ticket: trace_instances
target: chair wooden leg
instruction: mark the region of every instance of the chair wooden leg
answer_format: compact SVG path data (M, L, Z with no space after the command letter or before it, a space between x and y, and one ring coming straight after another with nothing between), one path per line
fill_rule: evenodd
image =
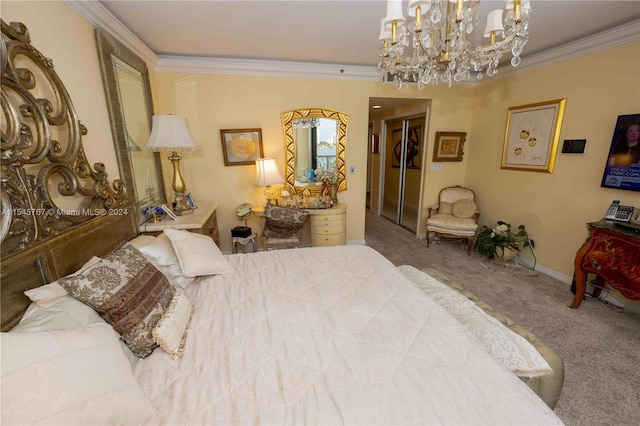
M474 238L473 237L469 237L468 240L468 246L467 253L470 257L470 252L472 247Z
M430 244L430 233L431 232L427 231L426 239L427 243L427 248L429 248Z

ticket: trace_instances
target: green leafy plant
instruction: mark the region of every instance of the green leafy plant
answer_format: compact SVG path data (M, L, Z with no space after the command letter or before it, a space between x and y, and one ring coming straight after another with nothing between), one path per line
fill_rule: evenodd
M503 253L509 249L519 251L525 247L535 248L535 242L530 239L525 229L525 225L520 225L517 232L513 232L510 224L503 221L498 221L496 228L491 228L485 225L483 225L475 239L474 246L479 252L492 260L500 254L498 252Z

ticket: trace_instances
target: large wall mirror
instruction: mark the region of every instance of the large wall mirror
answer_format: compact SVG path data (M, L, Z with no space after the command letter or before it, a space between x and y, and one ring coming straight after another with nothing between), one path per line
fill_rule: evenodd
M150 136L153 111L150 83L147 66L143 60L120 42L102 30L98 29L96 35L111 124L121 176L127 186L130 197L134 197L139 221L143 219L140 212L147 206L165 203L160 159L158 154L143 150Z
M309 195L322 193L328 190L314 178L315 173L310 173L311 170L335 168L338 179L338 191L346 190L347 186L346 177L346 150L348 119L348 114L343 112L328 109L314 108L291 110L282 114L282 120L285 143L286 157L285 184L288 190L295 194Z

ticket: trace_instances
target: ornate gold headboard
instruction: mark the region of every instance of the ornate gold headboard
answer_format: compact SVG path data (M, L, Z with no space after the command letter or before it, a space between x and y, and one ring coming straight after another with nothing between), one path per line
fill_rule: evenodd
M0 202L2 210L0 225L2 321L2 330L6 329L18 320L28 301L22 293L27 289L52 281L76 269L93 255L104 255L122 240L136 236L135 222L125 186L120 179L110 184L103 163L96 163L91 166L82 146L82 136L87 135L87 129L80 123L68 93L54 69L52 60L45 57L31 43L28 29L21 23L6 23L1 21L2 37L0 48L2 125L1 151Z

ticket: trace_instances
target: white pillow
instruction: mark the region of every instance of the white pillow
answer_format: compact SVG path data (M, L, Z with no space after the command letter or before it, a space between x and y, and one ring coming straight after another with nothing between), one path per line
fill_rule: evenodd
M477 338L489 354L498 362L520 377L539 377L552 373L551 367L531 343L502 324L495 318L487 314L473 302L461 294L427 274L409 265L401 265L399 269L430 298L444 308L464 325L468 332Z
M2 376L2 409L0 417L2 424L141 424L152 414L153 408L135 380L118 342L118 336L108 324L96 324L76 329L26 333L9 332L1 334Z
M169 353L172 359L176 359L181 357L194 310L191 304L185 295L178 289L173 298L169 307L159 321L152 332L155 342L164 350Z
M24 293L31 301L36 303L40 306L46 308L56 302L61 298L68 295L68 292L56 281L25 291ZM95 264L101 260L99 257L94 256L77 271L67 276L68 277L74 277L81 274Z
M212 239L207 236L176 229L165 229L164 232L170 240L172 245L179 260L183 274L188 277L232 273L233 269Z
M56 302L46 307L42 307L32 302L27 309L21 320L11 331L14 332L32 332L71 329L94 324L106 324L105 320L101 317L89 306L76 299L70 295L66 294ZM138 359L124 342L120 339L120 344L123 352L128 360L133 371L138 361Z
M185 289L195 280L195 277L186 277L183 273L177 256L169 238L163 233L156 237L151 241L146 244L139 247L138 250L158 269L166 276L171 283L178 287Z

